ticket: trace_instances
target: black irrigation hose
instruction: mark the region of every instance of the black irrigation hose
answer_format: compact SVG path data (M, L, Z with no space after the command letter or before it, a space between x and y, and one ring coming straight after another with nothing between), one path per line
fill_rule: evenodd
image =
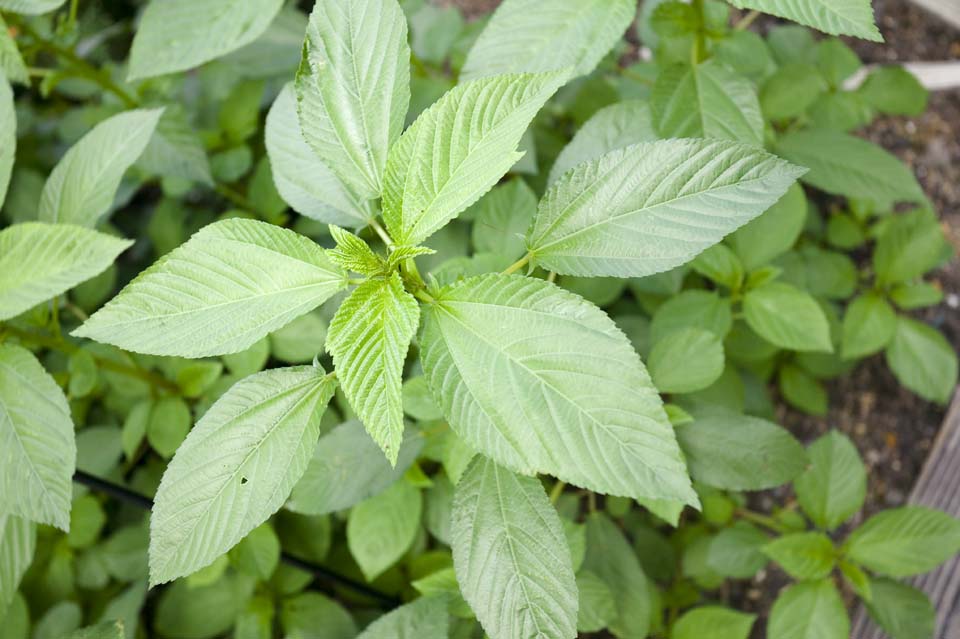
M373 588L363 583L340 574L322 566L308 562L283 551L280 558L284 563L309 573L319 580L350 589L358 593L376 600L382 604L391 608L398 606L401 602L396 598ZM93 490L106 494L116 499L148 510L152 508L153 503L150 498L122 486L77 469L72 480Z

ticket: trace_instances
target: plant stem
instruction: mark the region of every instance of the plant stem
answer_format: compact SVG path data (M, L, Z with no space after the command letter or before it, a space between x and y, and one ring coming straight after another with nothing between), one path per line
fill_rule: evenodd
M527 254L503 271L502 274L511 274L519 270L529 263L532 257L532 253L527 252Z
M137 367L131 366L101 356L93 355L94 360L100 368L139 379L156 387L175 393L179 393L179 387L165 378L149 371ZM68 341L25 331L13 326L8 325L4 328L6 334L13 336L21 340L40 347L58 351L68 355L80 350L79 346Z
M692 0L692 6L698 18L699 23L697 29L696 37L694 41L692 53L692 62L694 66L705 60L707 51L706 42L706 34L705 15L704 0Z
M786 532L785 527L770 516L754 512L747 509L738 509L735 513L743 519L761 526L773 532L780 534Z
M549 498L551 504L555 504L560 497L566 485L564 481L558 479L552 488Z
M248 199L238 192L225 184L219 183L215 183L214 190L225 199L237 206L249 212L255 212L256 210L252 203Z
M735 24L733 28L738 31L742 30L746 30L761 14L758 10L752 10L742 18Z
M546 279L547 282L553 283L555 282L557 277L557 273L554 271L550 271Z
M62 335L59 316L59 311L60 301L59 296L54 296L51 301L51 318L52 330L57 340L62 340Z
M394 244L388 233L386 231L375 219L371 219L370 224L371 228L375 231L388 248L393 246Z

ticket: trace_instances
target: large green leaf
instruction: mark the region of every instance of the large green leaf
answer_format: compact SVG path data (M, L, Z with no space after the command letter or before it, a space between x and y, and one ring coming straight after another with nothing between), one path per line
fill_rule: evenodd
M404 429L402 401L402 375L408 349L419 323L419 306L416 299L405 291L399 273L395 272L384 279L372 279L362 284L342 303L330 325L326 345L333 358L339 380L350 404L392 465L396 464Z
M128 78L132 80L168 74L193 68L237 49L253 41L266 30L283 5L283 0L151 0L144 11L131 48Z
M346 532L348 547L368 582L374 580L403 556L414 542L420 523L423 502L421 492L409 482L402 478L385 491L358 504L350 511Z
M134 243L74 225L56 225L25 221L0 231L0 320L13 317L54 296L64 292L104 271L113 263L117 256Z
M13 168L17 136L17 126L13 92L7 81L2 68L0 68L0 208L3 205ZM5 27L0 20L0 29Z
M381 194L381 183L389 149L401 134L410 99L409 48L407 41L407 21L396 0L321 0L314 5L307 30L302 62L295 81L300 123L305 140L327 166L362 199L373 199Z
M797 477L808 464L802 445L784 429L763 419L717 409L712 411L696 412L694 422L677 426L677 436L688 462L691 474L696 480L713 487L731 490L761 490L781 485Z
M836 555L833 543L823 532L809 532L786 534L765 545L762 550L771 559L776 562L792 577L799 580L821 579L828 577L835 564Z
M695 608L683 614L674 624L671 635L672 639L748 639L757 615L743 613L716 605L709 605Z
M799 502L804 511L817 526L830 530L837 527L856 513L862 507L866 494L866 470L857 450L848 437L836 431L830 431L808 447L809 467L794 482L794 488Z
M732 71L719 61L711 60L701 64L672 66L663 71L658 77L651 96L651 103L657 128L662 138L716 138L738 141L758 146L762 146L764 123L756 91L750 81Z
M76 446L70 409L61 389L30 352L16 345L4 344L0 346L0 448L2 460L0 471L0 512L55 526L65 531L69 529L72 489L71 483L76 461Z
M560 153L551 169L548 182L552 183L569 170L585 161L596 159L611 151L635 144L658 140L649 103L644 100L623 100L599 110L581 127Z
M33 561L36 542L36 528L34 523L23 518L10 514L0 513L0 611L6 611L18 589L22 576Z
M35 15L50 12L64 4L65 0L0 0L0 9L28 15Z
M870 0L730 0L732 4L740 8L757 10L794 21L833 35L849 35L879 42L884 41L874 21L873 12Z
M403 475L417 457L423 445L423 438L411 432L400 447L400 453L395 465L391 465L359 421L353 420L340 425L321 437L304 474L293 490L290 501L287 506L290 510L309 515L319 515L346 509L385 490Z
M632 0L553 0L546 4L538 0L507 0L500 5L471 49L461 72L461 78L467 80L499 74L523 72L540 72L568 67L572 67L576 76L589 74L620 38L635 17L636 7Z
M668 270L688 261L777 202L803 171L761 150L746 145L725 141L695 140L668 140L631 145L580 165L563 175L544 195L526 242L538 265L565 275L640 277Z
M519 476L483 456L477 456L457 484L453 505L451 530L454 565L462 593L491 639L511 639L517 637L541 637L545 639L571 639L576 636L577 591L570 553L559 516L549 501L541 483L536 478Z
M871 599L866 605L871 618L893 639L917 639L934 637L937 613L926 593L909 585L889 579L880 579L870 580Z
M767 639L849 639L850 623L843 600L831 580L826 579L819 581L810 581L798 583L782 590L772 608L767 628Z
M911 281L918 278L944 261L944 253L952 253L937 216L932 209L924 207L901 215L894 216L886 221L878 238L873 256L873 264L879 284L884 285Z
M604 513L594 513L586 521L586 552L582 568L597 575L610 587L615 597L617 616L609 625L609 629L620 639L646 639L651 625L653 613L654 587L645 574L634 549L617 526Z
M319 434L319 420L335 388L334 380L317 365L264 371L238 382L212 406L189 434L167 467L157 492L151 520L150 541L150 582L155 585L190 574L206 566L226 552L280 508L306 468Z
M347 286L346 274L332 263L321 248L312 241L289 230L254 220L229 219L204 227L185 244L166 255L131 282L111 301L73 333L133 351L153 354L201 357L242 351L266 335L319 305Z
M303 215L324 222L350 227L359 227L367 224L369 215L361 201L347 189L335 174L315 154L303 137L296 108L296 99L292 83L288 83L279 94L267 115L264 134L267 153L270 161L273 179L279 193L286 203Z
M882 205L897 201L923 201L925 196L916 179L908 168L894 156L878 146L859 138L826 129L808 129L789 134L779 139L775 148L777 154L796 164L811 169L803 177L804 182L832 194L878 202Z
M126 170L137 160L148 144L162 114L163 109L127 110L100 123L70 148L53 169L43 189L39 209L39 220L43 222L62 223L93 227L108 210L113 202L115 193Z
M673 331L656 342L651 350L648 360L649 369L655 385L662 393L689 393L707 388L721 376L724 368L724 353L721 341L713 332L699 328L688 327Z
M550 73L506 75L480 79L456 86L420 115L390 150L383 187L384 218L393 239L399 244L417 244L441 228L493 186L516 162L522 154L516 151L523 133L540 108L566 79L568 71Z
M137 162L137 166L148 172L161 176L179 178L212 186L213 184L208 158L200 136L192 127L185 109L178 105L166 107L153 136Z
M842 354L845 359L861 358L883 350L893 338L897 328L897 316L889 302L880 293L868 292L858 296L849 304L843 318Z
M960 551L960 520L946 513L920 506L906 506L900 508L884 511L873 516L850 535L845 544L846 553L849 558L877 573L893 577L903 577L927 572Z
M833 348L830 335L830 326L824 313L814 298L804 291L793 286L779 282L771 282L750 291L745 295L743 306L745 318L750 327L766 340L778 347L801 351L818 351L831 352Z
M579 297L549 283L527 277L491 274L472 278L436 293L437 300L425 307L420 354L429 387L452 427L468 444L508 468L523 473L548 473L576 485L609 494L633 497L667 498L697 504L671 427L650 378L626 337L604 313Z
M958 378L958 361L956 351L942 334L933 327L905 316L898 316L895 332L885 351L886 360L899 381L908 388L928 400L946 404L954 392Z
M449 618L446 600L441 597L422 597L412 602L404 605L381 617L372 623L359 635L357 639L428 639L448 637Z
M25 85L29 84L29 76L27 68L16 42L5 21L0 16L0 85L8 81L11 85L17 83ZM0 188L0 205L2 205L2 188ZM0 86L0 93L4 93L4 88ZM6 150L12 153L12 147ZM6 96L0 99L6 100Z

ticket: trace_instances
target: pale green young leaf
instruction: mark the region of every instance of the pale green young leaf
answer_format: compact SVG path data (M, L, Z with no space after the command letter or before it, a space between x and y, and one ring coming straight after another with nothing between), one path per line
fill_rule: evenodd
M897 158L878 146L859 138L833 131L822 129L808 129L789 134L779 139L775 148L776 153L793 163L811 169L801 178L808 184L832 194L874 201L882 205L898 201L922 201L925 197L921 188L911 171Z
M886 361L901 384L928 400L946 404L950 399L957 384L958 374L958 361L956 352L944 336L936 329L926 324L904 316L898 316L894 337L888 345L885 352Z
M748 325L762 337L774 345L792 350L832 352L833 348L830 336L830 326L824 313L814 298L804 291L793 286L778 282L770 282L748 292L744 298L744 315Z
M631 145L582 164L562 176L544 195L526 243L538 265L565 275L639 277L666 271L682 264L760 214L780 199L803 171L757 148L726 141L700 140L669 140Z
M699 328L688 327L671 332L655 343L648 358L648 365L654 384L661 393L687 393L701 390L709 386L721 376L724 366L724 355L723 346L719 338L712 332Z
M40 303L66 291L104 271L112 264L118 255L131 246L133 242L74 225L58 225L24 221L0 231L0 319L7 319L20 314Z
M850 35L881 43L883 39L874 21L872 5L870 0L730 0L732 4L742 9L757 10L800 23L832 35Z
M821 528L832 530L853 516L862 506L867 493L867 473L856 447L845 434L835 431L831 431L812 444L807 450L811 465L792 483L800 505L814 523Z
M636 553L619 528L603 513L594 513L586 521L587 542L583 568L595 574L609 586L615 597L617 615L608 625L609 630L620 639L646 639L651 625L653 612L652 607L654 587L644 572Z
M769 421L724 410L695 412L693 423L676 426L676 433L694 479L712 487L731 490L761 490L781 485L797 477L806 468L807 460L801 444L784 429Z
M54 168L44 186L39 207L39 220L43 222L69 224L91 227L95 226L112 205L116 191L125 172L140 156L149 143L164 109L145 109L121 113L101 122L69 149Z
M847 557L873 572L892 577L903 577L927 572L960 551L960 521L947 513L920 506L906 506L883 511L870 518L850 535L844 545Z
M934 637L937 620L937 613L926 593L912 586L889 579L879 578L870 581L871 600L867 604L867 609L871 618L892 639L914 639Z
M827 578L835 565L836 554L832 541L825 534L818 532L805 532L784 535L765 545L762 549L763 553L779 565L793 578L799 580L813 580Z
M761 215L728 236L727 242L737 255L747 271L754 271L792 248L803 229L807 213L807 204L803 188L795 182L780 199Z
M698 328L711 332L722 340L730 331L733 323L731 303L729 299L720 296L718 292L699 289L689 289L672 296L657 309L649 326L649 339L652 344L658 342L672 332L686 328Z
M416 299L404 289L399 273L394 272L388 278L370 280L358 286L340 306L330 325L326 346L332 356L337 374L350 405L392 465L396 464L404 429L402 401L402 384L403 368L409 346L419 323L419 306Z
M452 545L455 570L462 593L491 639L533 636L554 639L571 639L576 636L577 591L570 553L561 523L540 482L535 478L519 476L483 456L477 456L456 486L451 522Z
M383 187L384 219L394 241L400 244L418 244L441 228L486 192L512 167L522 154L516 151L522 135L540 108L568 77L568 70L548 73L504 75L480 79L456 86L420 115L390 150Z
M701 64L671 66L658 76L650 101L657 129L661 138L710 138L731 140L762 146L764 123L756 91L749 80L735 73L716 59Z
M671 635L672 639L748 639L752 627L756 619L756 615L740 612L719 606L709 605L695 608L683 614L674 624Z
M57 527L65 531L69 529L72 489L71 483L76 461L76 444L69 406L59 386L30 352L14 344L1 344L0 349L0 449L3 453L3 463L0 469L0 512Z
M242 351L266 335L321 304L347 285L346 274L332 263L321 248L312 241L292 231L254 220L228 219L204 227L186 243L163 257L132 281L112 300L72 333L137 352L188 357L202 357Z
M697 256L690 264L691 268L701 275L720 285L732 290L737 290L741 287L744 277L744 268L738 256L726 245L721 243L712 246Z
M400 559L413 543L419 529L422 509L422 494L410 483L401 479L385 491L358 504L350 511L346 531L347 543L351 554L356 561L367 581L372 581Z
M12 172L16 148L17 134L17 125L13 92L5 77L4 69L0 68L0 207L3 206ZM5 26L0 22L0 30Z
M473 214L472 242L475 252L497 253L516 260L525 252L524 236L537 210L537 196L522 178L515 178L506 183L495 187L480 199L470 210Z
M322 161L361 199L373 199L380 195L388 152L401 133L410 99L409 61L410 51L407 41L407 21L396 0L321 0L315 4L308 25L302 60L295 83L300 124L304 139Z
M572 67L574 76L586 75L591 72L621 37L635 17L636 7L632 0L553 0L546 4L537 0L507 0L501 3L471 49L461 72L461 80L468 80L500 74L526 72L534 73Z
M334 225L329 225L329 232L337 244L336 248L329 250L327 254L330 259L345 270L368 276L382 275L388 271L386 260L371 249L369 245L357 236L345 230Z
M395 482L400 479L416 458L423 446L423 438L410 432L405 439L395 466L391 465L359 421L353 420L340 425L321 437L304 474L293 490L287 508L296 512L309 515L319 515L347 509L364 500L382 492Z
M283 0L150 0L143 13L131 47L128 80L148 78L187 70L231 52L253 41L266 30L283 5Z
M884 297L876 293L867 292L854 299L847 308L843 321L842 354L845 359L861 358L883 350L893 338L897 328L897 318L894 310Z
M814 65L806 62L794 62L783 65L761 83L759 95L760 105L765 118L778 123L800 117L830 89L825 80Z
M444 597L423 597L404 605L379 618L368 626L356 639L440 639L448 636L449 616L447 612L447 603Z
M49 12L63 5L66 0L0 0L0 9L17 13L28 15L37 15Z
M790 586L781 591L771 610L767 631L767 639L849 639L850 623L843 600L831 580L825 579L820 581L807 581Z
M361 227L367 224L371 215L363 201L351 192L309 146L303 136L297 111L296 98L292 83L287 83L278 95L267 115L264 134L266 150L271 166L273 179L277 189L284 201L298 213L319 221L354 228Z
M16 515L0 513L0 610L5 611L12 602L17 591L22 577L33 560L36 543L36 528L34 523Z
M603 108L596 112L578 131L560 153L551 169L548 183L552 183L569 170L586 161L596 159L611 151L635 144L655 141L659 137L655 129L650 105L647 101L634 99L621 101Z
M319 420L334 390L335 383L320 367L306 366L265 371L239 381L211 407L190 433L167 467L157 492L150 525L150 582L154 585L188 575L208 565L231 548L280 508L306 468L319 434Z
M547 473L573 484L601 492L620 496L676 499L694 505L698 503L660 399L639 357L625 336L605 314L581 298L545 281L524 277L492 274L471 278L436 293L436 302L426 306L420 342L423 368L431 391L454 430L471 446L512 470L526 474Z

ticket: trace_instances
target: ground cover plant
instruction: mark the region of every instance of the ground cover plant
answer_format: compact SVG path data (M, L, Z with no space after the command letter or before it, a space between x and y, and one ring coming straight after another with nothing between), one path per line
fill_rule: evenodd
M935 510L907 505L860 518L868 478L855 443L835 430L805 445L774 421L777 401L819 416L828 410L824 384L880 353L901 384L930 402L947 403L957 383L957 357L948 340L912 312L940 303L942 292L923 277L953 257L934 211L912 173L888 152L853 134L879 114L916 115L927 105L924 87L898 66L867 69L838 35L880 40L868 0L635 1L631 0L505 0L491 16L467 23L457 9L415 0L203 0L104 1L0 0L0 534L0 637L341 638L544 637L841 639L850 635L850 609L858 600L893 639L932 637L935 612L924 594L901 580L933 569L960 550L960 521ZM730 588L773 566L790 581L762 617L738 609ZM778 508L759 512L750 495L777 488ZM762 35L749 29L762 12L788 20Z

